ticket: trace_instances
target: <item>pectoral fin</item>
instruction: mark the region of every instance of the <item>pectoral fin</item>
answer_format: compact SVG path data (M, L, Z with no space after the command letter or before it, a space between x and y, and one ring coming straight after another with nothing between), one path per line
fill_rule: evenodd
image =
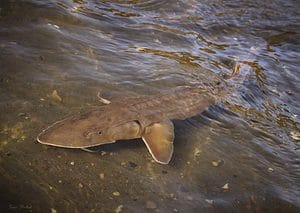
M173 123L170 120L166 120L161 122L151 124L151 125L146 127L144 132L142 136L142 138L146 145L154 160L159 163L164 164L168 164L172 156L173 152L174 129Z

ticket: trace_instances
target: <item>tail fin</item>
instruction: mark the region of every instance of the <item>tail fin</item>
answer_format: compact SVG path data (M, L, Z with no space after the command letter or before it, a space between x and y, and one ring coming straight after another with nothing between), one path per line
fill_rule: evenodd
M254 47L254 46L250 48L250 51L245 58L236 58L235 62L231 75L228 79L228 80L232 78L237 78L235 77L242 78L238 81L244 82L245 78L249 72L249 71L253 69L253 65L260 51L258 50L261 50L257 47ZM243 69L243 73L240 73L240 70L247 65L248 68Z

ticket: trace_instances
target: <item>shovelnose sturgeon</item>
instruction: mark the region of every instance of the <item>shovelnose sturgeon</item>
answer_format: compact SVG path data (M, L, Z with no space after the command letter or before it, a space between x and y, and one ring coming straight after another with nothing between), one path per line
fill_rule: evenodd
M119 140L127 140L131 139L142 138L153 158L157 162L163 164L168 164L173 154L174 127L171 120L177 119L182 120L192 117L200 113L213 104L223 95L227 93L226 81L218 77L211 82L206 82L190 87L183 87L158 95L129 98L124 97L85 113L76 115L57 122L52 125L39 134L37 139L40 143L59 147L74 148L86 148L106 144L113 143Z
M173 153L174 127L171 120L183 120L196 115L204 111L208 107L232 92L232 87L228 86L228 81L222 76L217 75L213 77L208 78L206 71L203 70L201 79L197 85L184 87L180 87L165 93L151 96L139 96L134 98L126 97L111 102L102 98L99 99L106 104L86 113L76 115L55 123L40 133L37 138L38 142L49 145L68 148L78 148L85 149L103 144L113 143L119 140L127 140L131 139L142 138L154 160L159 163L164 164L168 164L171 159ZM251 69L254 60L261 50L258 46L251 46L247 59L241 60L239 58L233 70L232 76L236 76L239 83L243 82L248 71L244 70L244 74L237 76L241 65L246 65Z

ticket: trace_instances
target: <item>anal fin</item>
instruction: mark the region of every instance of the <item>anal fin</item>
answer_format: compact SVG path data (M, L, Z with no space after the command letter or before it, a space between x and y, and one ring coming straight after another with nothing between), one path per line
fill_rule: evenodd
M142 138L146 145L154 160L159 163L164 164L168 164L171 159L173 152L174 129L173 123L169 120L163 120L165 121L153 123L149 126L146 127L144 132L142 136Z

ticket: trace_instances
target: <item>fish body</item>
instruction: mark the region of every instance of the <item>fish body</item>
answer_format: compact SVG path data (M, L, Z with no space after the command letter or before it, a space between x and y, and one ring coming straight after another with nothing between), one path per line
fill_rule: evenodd
M37 139L40 143L54 146L70 148L86 148L115 142L119 140L127 140L131 139L142 138L155 161L162 164L168 164L172 156L173 151L174 129L172 120L177 119L182 120L197 115L216 102L219 97L226 93L226 82L219 79L210 83L203 83L195 86L178 88L168 92L156 95L131 97L123 97L106 105L101 106L94 110L82 114L78 114L55 123L40 133Z

